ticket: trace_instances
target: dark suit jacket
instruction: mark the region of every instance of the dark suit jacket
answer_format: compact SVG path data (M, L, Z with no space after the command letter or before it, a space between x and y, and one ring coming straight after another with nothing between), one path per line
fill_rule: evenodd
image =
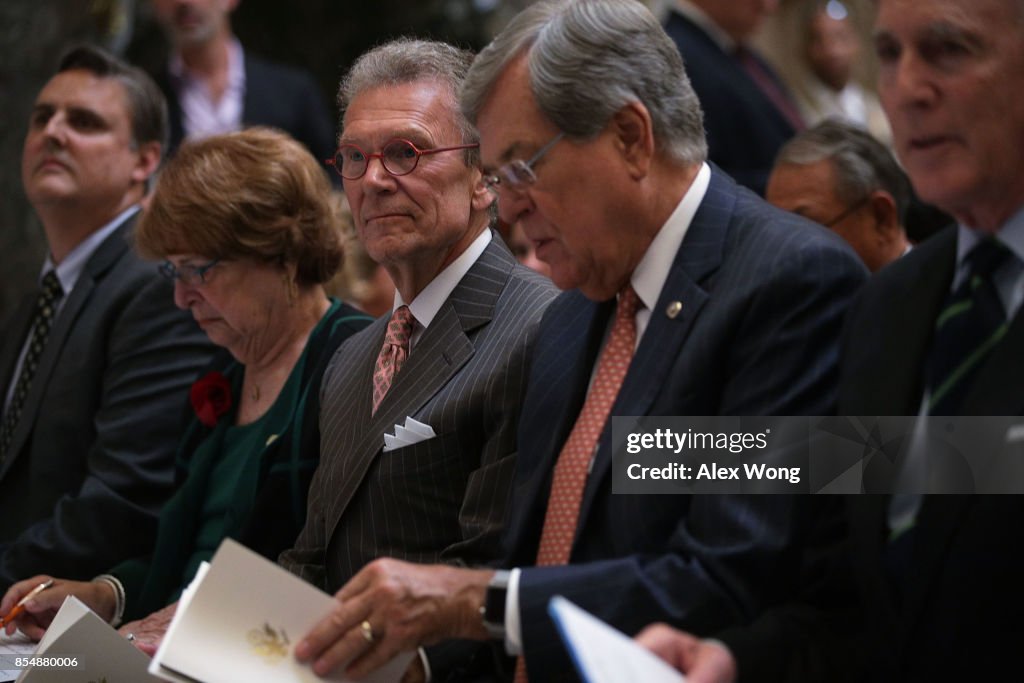
M611 421L606 425L586 488L569 566L534 568L554 463L578 415L614 302L593 303L576 291L564 293L546 312L534 358L519 433L520 456L507 539L508 565L522 567L519 600L526 659L531 682L567 678L572 669L546 612L549 597L560 593L630 635L656 619L704 633L751 619L760 610L793 594L801 575L804 548L816 522L827 517L829 502L804 496L611 495ZM835 408L839 333L848 302L867 276L852 251L832 234L796 216L774 209L715 169L708 191L690 226L611 412L615 415L821 415ZM682 312L673 319L664 312L672 301L682 302Z
M882 571L888 495L852 497L849 505L855 567L870 620L865 633L872 642L864 649L873 655L867 662L874 680L992 680L1019 669L1018 645L1024 638L1024 590L1020 589L1024 568L1024 545L1012 540L1012 530L1024 525L1024 499L1017 495L925 496L914 530L915 547L905 597L897 603ZM939 233L875 276L852 310L844 339L840 409L846 415L917 415L923 390L923 367L938 313L951 287L956 255L956 226ZM964 415L1024 415L1024 313L1018 312L1007 333L980 370L961 407Z
M548 280L519 265L497 236L453 291L413 349L376 414L371 417L372 376L388 320L385 316L341 346L325 376L321 400L322 461L312 484L306 525L292 550L282 554L282 565L333 593L373 558L389 556L416 562L456 561L474 565L496 559L516 460L515 436L530 352L542 312L557 292ZM436 438L385 453L383 435L409 416L434 428Z
M250 460L259 470L254 498L251 491L236 492L232 501L227 528L230 537L274 561L280 552L293 544L305 521L308 487L319 460L319 391L326 364L341 343L371 322L369 317L344 304L339 304L308 339L301 370L299 402L292 407L292 417L286 428ZM169 604L172 596L183 584L185 567L192 554L211 473L218 458L195 459L196 450L206 439L215 438L215 431L233 423L236 408L223 415L216 429L200 423L189 406L178 456L176 478L179 489L162 511L156 541L147 556L122 563L110 572L122 581L126 595L125 620L141 618ZM223 372L231 382L234 396L240 391L244 369L227 351L221 351L201 375L214 371Z
M199 369L207 363L214 349L188 313L174 307L171 283L158 275L154 264L141 261L128 242L130 220L102 243L91 257L55 320L6 459L0 465L0 497L6 504L0 519L0 540L7 544L0 558L0 581L6 584L42 572L70 578L90 578L122 560L150 550L160 507L172 491L174 453L179 437L182 400ZM8 386L33 313L35 294L28 298L7 325L0 355L0 386Z
M283 130L302 143L321 161L332 157L336 149L335 123L316 84L308 74L300 70L261 59L246 51L244 55L245 65L245 91L242 116L243 126L269 126ZM170 130L169 154L179 146L185 137L182 111L170 74L166 70L155 77L168 102Z
M703 109L710 159L743 185L763 195L769 174L778 150L796 131L731 54L727 54L700 28L677 12L670 12L664 29L676 44L684 60L685 68ZM769 74L775 73L762 59L762 65ZM781 89L786 92L785 86L776 78Z

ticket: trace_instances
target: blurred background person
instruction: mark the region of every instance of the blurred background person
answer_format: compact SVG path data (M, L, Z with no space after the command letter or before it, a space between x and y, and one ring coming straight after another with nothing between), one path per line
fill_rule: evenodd
M152 0L155 17L171 41L172 52L164 70L156 78L169 102L171 130L170 154L183 139L235 131L250 125L264 125L282 129L302 143L320 160L333 155L335 134L333 119L312 77L303 71L259 58L243 48L231 30L230 15L240 0Z
M763 195L773 161L782 144L806 126L788 90L770 65L747 44L778 4L778 0L675 0L665 24L665 30L676 44L684 60L685 68L702 107L710 160L727 172L739 183Z
M906 253L911 248L903 223L912 196L909 181L889 150L865 131L837 120L828 120L797 135L781 149L768 183L766 197L775 206L802 215L836 232L853 247L872 273Z
M527 237L520 223L515 223L511 228L508 240L508 246L519 263L550 278L551 273L549 265L537 257L535 244Z
M818 0L806 6L802 24L803 70L793 89L802 114L809 126L830 118L838 118L866 130L885 144L891 143L891 130L877 97L854 80L854 68L862 53L861 41L847 6L838 0Z
M39 638L67 595L74 594L108 622L140 618L175 601L202 561L209 559L224 537L232 537L272 560L293 542L305 520L307 487L319 460L318 399L323 366L341 342L370 322L368 317L325 295L323 285L340 266L343 257L336 208L324 169L301 145L280 132L256 128L184 145L165 170L135 239L141 253L166 260L160 271L174 282L174 302L190 312L212 341L223 349L190 389L190 409L178 450L178 491L163 509L149 555L124 562L92 582L57 580L56 585L30 602L16 625L31 638ZM167 625L173 604L130 629L143 643L148 629ZM13 585L1 603L9 608L44 578L38 576Z

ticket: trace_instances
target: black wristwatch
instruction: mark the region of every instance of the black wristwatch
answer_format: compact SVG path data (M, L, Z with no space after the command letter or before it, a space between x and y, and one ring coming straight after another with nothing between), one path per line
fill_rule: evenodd
M481 608L482 623L490 638L504 641L506 632L505 619L507 591L510 574L508 570L497 570L489 582L487 589L484 604Z

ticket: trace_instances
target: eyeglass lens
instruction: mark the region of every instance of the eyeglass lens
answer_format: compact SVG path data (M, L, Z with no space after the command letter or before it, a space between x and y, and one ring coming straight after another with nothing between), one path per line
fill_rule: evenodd
M412 143L402 140L394 140L386 144L379 155L367 154L356 145L344 145L338 151L335 157L335 166L340 169L341 175L348 179L356 179L362 176L366 171L369 159L376 156L380 157L386 170L393 175L404 175L410 173L416 167L420 154Z

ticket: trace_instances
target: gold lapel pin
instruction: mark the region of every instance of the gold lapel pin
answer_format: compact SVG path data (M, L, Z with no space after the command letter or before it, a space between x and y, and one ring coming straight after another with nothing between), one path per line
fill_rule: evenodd
M665 312L668 318L675 319L682 310L682 303L679 301L671 301L666 308Z

